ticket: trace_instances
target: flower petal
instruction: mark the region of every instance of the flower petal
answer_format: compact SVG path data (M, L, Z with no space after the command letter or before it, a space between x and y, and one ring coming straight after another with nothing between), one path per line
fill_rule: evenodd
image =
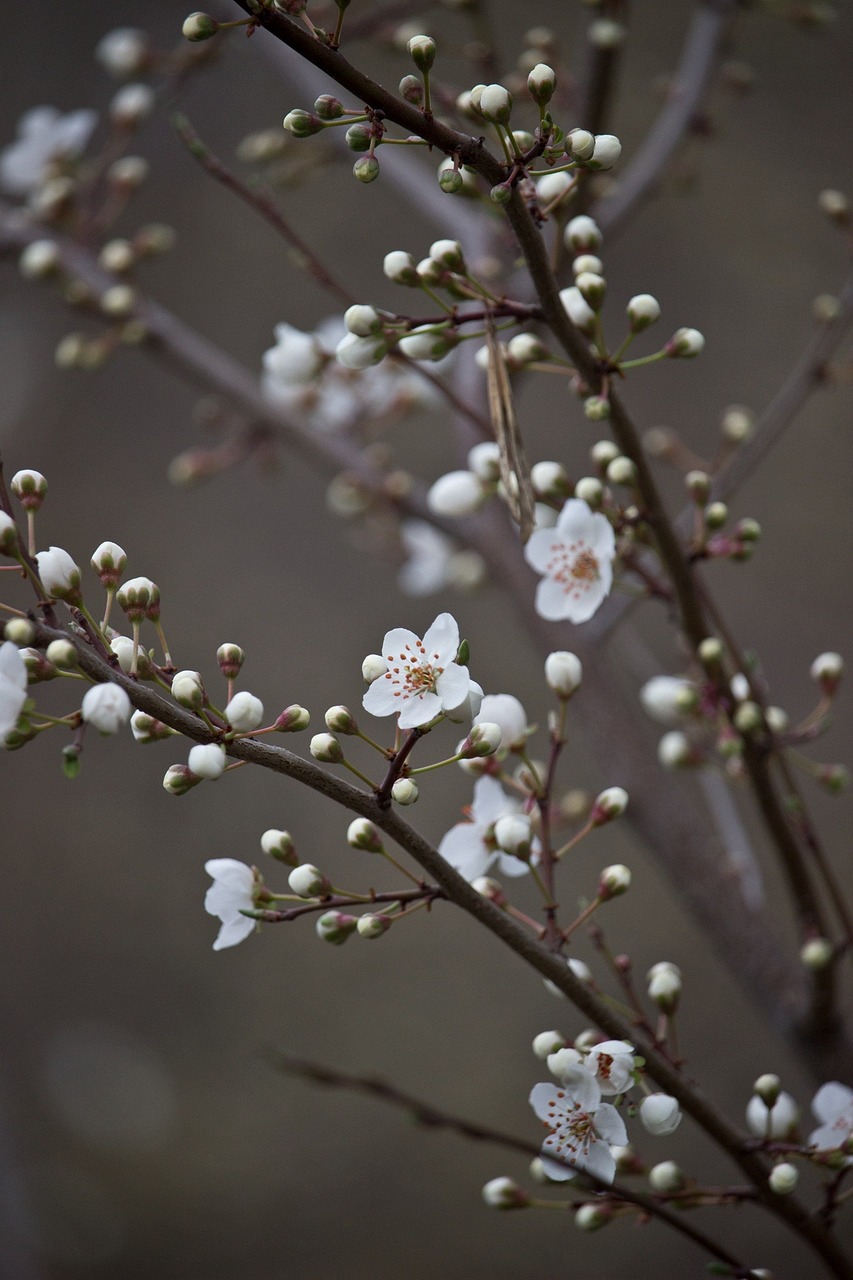
M458 624L451 614L446 612L439 615L425 633L423 643L427 653L429 661L434 661L440 664L454 661L458 651L460 641Z
M399 717L399 726L404 729L413 728L426 724L440 714L442 710L442 701L436 693L426 692L406 700Z
M256 923L254 919L242 915L223 923L212 948L217 951L239 944L254 931Z
M853 1090L835 1080L822 1085L815 1095L811 1105L813 1113L818 1120L828 1123L835 1121L841 1114L849 1110L853 1113Z

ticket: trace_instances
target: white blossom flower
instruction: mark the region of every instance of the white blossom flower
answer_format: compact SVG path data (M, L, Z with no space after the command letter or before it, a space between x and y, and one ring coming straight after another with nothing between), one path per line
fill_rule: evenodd
M534 1086L529 1099L534 1112L552 1131L543 1144L542 1159L549 1178L560 1181L572 1178L576 1172L584 1170L606 1183L612 1183L615 1175L615 1161L610 1147L627 1145L627 1134L623 1120L614 1106L601 1102L601 1088L593 1073L584 1066L567 1067L562 1087L548 1083L541 1083Z
M402 521L400 528L400 539L408 557L397 574L398 585L404 593L413 596L429 595L439 591L448 584L448 567L454 550L452 541L444 534L426 521L415 519Z
M84 694L81 710L83 720L92 724L103 736L117 733L130 718L132 707L127 692L114 682L105 682L93 686Z
M232 728L241 733L254 731L261 724L264 713L263 703L256 696L247 691L241 691L234 695L225 708L225 716Z
M678 1101L672 1096L662 1093L653 1093L644 1098L640 1106L640 1118L643 1125L649 1133L655 1136L666 1136L675 1131L681 1121L682 1115Z
M290 386L310 383L320 371L325 361L325 353L314 335L302 331L286 323L279 323L275 328L276 344L264 353L262 360L265 373L265 384L270 380Z
M16 726L27 697L27 668L17 646L12 641L5 641L0 647L0 744Z
M189 768L196 777L212 780L219 778L226 768L227 760L225 749L215 742L207 744L198 744L192 747L189 753L188 763Z
M519 803L507 795L498 781L491 776L483 776L475 783L473 800L469 810L470 820L454 825L444 836L438 846L439 853L470 883L486 874L494 864L500 874L514 877L526 874L529 868L527 863L498 849L494 836L494 827L498 820L506 815L517 814L520 809Z
M838 1082L828 1082L820 1087L812 1100L812 1110L815 1116L822 1124L809 1135L809 1145L821 1150L832 1150L842 1147L853 1133L853 1090Z
M26 196L38 189L51 174L53 164L60 160L76 158L84 151L97 120L96 112L87 109L79 110L63 116L55 108L42 106L30 109L18 122L18 139L0 153L0 186L11 195Z
M468 668L455 662L460 643L458 625L450 614L442 613L435 619L422 640L406 628L395 628L387 633L383 642L382 653L388 663L388 671L372 682L363 698L363 706L371 715L380 716L399 714L399 728L410 729L427 723L443 712L452 712L461 706L468 697L471 682Z
M485 722L498 724L501 730L501 740L499 751L504 755L512 749L525 743L527 738L528 724L527 716L523 706L515 696L507 694L494 694L485 696L482 700L479 711L474 718L475 725Z
M51 546L48 551L37 553L36 558L40 578L47 593L56 598L73 600L79 596L80 570L67 551L59 547Z
M609 1040L594 1046L588 1054L585 1065L595 1076L602 1094L607 1095L621 1094L631 1088L634 1082L634 1046L627 1042L619 1040Z
M544 618L551 620L566 618L575 623L587 621L597 610L609 592L612 584L612 564L615 554L615 540L612 526L602 514L592 512L585 502L572 498L565 503L554 529L535 529L525 547L525 557L530 565L543 576L536 593L536 611Z
M214 882L207 891L204 905L207 912L218 917L223 922L213 946L214 951L235 945L244 940L255 929L255 920L240 913L254 908L255 877L251 868L241 862L228 858L208 860L204 867Z
M691 682L681 677L662 675L651 678L641 687L639 696L643 708L650 717L660 723L668 725L675 725L683 719L684 712L680 704L681 697L693 689Z

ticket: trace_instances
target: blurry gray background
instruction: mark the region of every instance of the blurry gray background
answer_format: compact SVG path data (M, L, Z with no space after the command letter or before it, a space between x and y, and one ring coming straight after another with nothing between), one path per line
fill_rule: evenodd
M590 1241L559 1215L494 1215L480 1204L480 1184L498 1173L524 1174L523 1161L424 1131L373 1103L277 1077L262 1055L273 1044L353 1071L378 1072L450 1110L535 1138L538 1131L525 1097L542 1072L527 1048L534 1033L553 1025L575 1035L582 1023L494 943L445 906L368 945L355 938L342 950L318 944L310 924L272 929L221 955L209 950L218 925L202 911L205 858L260 859L258 836L270 825L290 828L302 855L355 887L369 874L342 841L347 819L281 779L243 772L175 801L162 791L161 774L181 749L89 741L76 783L61 778L58 743L48 738L0 761L3 929L0 1092L0 1272L16 1280L162 1276L238 1280L380 1277L678 1277L704 1274L701 1257L657 1228L614 1227ZM24 284L10 263L0 273L0 441L8 468L38 467L51 482L38 542L62 544L82 563L105 537L130 551L129 572L150 574L162 588L166 628L178 663L214 673L216 645L234 639L248 650L244 682L271 708L300 700L320 723L325 705L361 700L360 662L393 624L421 630L446 603L399 598L392 569L354 549L324 510L325 482L294 461L265 476L248 467L189 492L170 488L164 474L175 453L204 437L190 418L198 391L142 353L121 351L98 375L56 373L51 356L59 337L79 324L48 287ZM695 448L711 451L722 407L736 400L760 409L809 335L811 298L836 286L844 266L841 240L815 209L818 191L850 184L849 82L853 16L848 5L827 35L813 36L757 13L743 16L733 54L755 68L755 91L726 103L687 193L666 189L606 253L613 309L641 290L657 294L668 328L695 324L709 341L701 361L661 366L631 380L628 399L645 425L673 424ZM753 561L712 575L745 644L759 653L777 700L798 718L813 704L807 665L822 649L849 650L851 404L843 389L820 392L734 508L761 521L766 537ZM143 270L142 287L254 369L281 319L308 328L334 308L294 270L271 232L195 167L160 116L144 126L136 149L154 162L153 174L120 229L159 219L177 228L177 250ZM577 857L579 892L606 862L629 860L637 887L604 920L611 941L634 957L638 974L662 957L680 963L687 979L681 1039L696 1074L738 1117L757 1073L777 1069L805 1105L813 1090L692 931L651 858L608 829ZM172 0L92 0L81 6L47 0L4 30L0 141L11 140L19 114L33 104L104 108L115 88L91 57L96 40L116 25L142 25L169 48L187 11ZM422 222L385 181L363 188L336 169L287 194L289 215L365 301L398 302L379 275L382 252L403 247L421 256L442 228ZM230 163L241 137L310 102L283 86L258 45L233 39L222 62L193 81L181 104L207 140ZM488 591L449 602L472 646L474 674L488 690L517 692L536 721L547 711L536 658L501 599ZM689 5L637 5L613 126L629 153L659 106L651 82L674 66ZM569 397L550 386L533 388L521 414L533 458L563 455L576 473L598 435ZM732 1214L722 1229L735 1244L750 1240L749 1260L789 1277L811 1274L772 1223ZM548 22L568 44L584 8L580 4L495 4L505 66L527 24ZM650 1161L678 1156L702 1178L729 1177L685 1125L674 1140L640 1144ZM812 796L836 867L849 878L849 803ZM438 840L469 795L462 777L418 805L421 827ZM436 424L409 435L430 479L448 468L453 443ZM663 672L676 664L672 640L652 612L640 624ZM576 742L564 778L594 788L620 781L595 771ZM375 46L365 57L389 84L409 70L406 57ZM839 722L816 756L850 760L850 735ZM423 25L448 42L459 23L442 11Z

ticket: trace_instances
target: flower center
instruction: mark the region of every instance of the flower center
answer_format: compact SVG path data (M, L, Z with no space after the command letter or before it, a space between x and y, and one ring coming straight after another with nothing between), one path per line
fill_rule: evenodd
M559 1161L569 1166L574 1166L577 1162L577 1152L587 1153L591 1144L598 1139L594 1129L594 1116L582 1108L579 1103L559 1092L555 1099L548 1107L548 1118L545 1122L553 1131L545 1141L544 1146Z
M562 585L568 596L578 599L597 582L600 576L599 560L583 539L579 538L570 543L555 543L552 547L552 556L545 573Z
M414 649L407 643L402 653L385 655L390 670L384 676L394 685L394 697L408 699L434 692L438 680L445 668L437 665L439 654L435 653L429 659L422 641L418 641Z

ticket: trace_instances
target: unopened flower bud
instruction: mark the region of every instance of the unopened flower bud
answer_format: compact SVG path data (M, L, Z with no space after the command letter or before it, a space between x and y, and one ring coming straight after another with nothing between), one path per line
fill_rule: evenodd
M782 1091L778 1095L774 1103L770 1106L757 1094L750 1099L746 1111L747 1126L753 1134L763 1139L787 1139L795 1128L799 1118L799 1109L794 1099L789 1093Z
M609 483L616 485L631 486L635 484L637 479L637 467L631 459L623 455L619 455L608 464L606 471L606 477Z
M781 1093L781 1080L778 1075L771 1073L765 1073L756 1079L753 1085L753 1092L769 1107L773 1106Z
M354 717L347 707L339 704L328 709L325 714L325 723L328 730L333 733L348 735L358 734L358 727Z
M660 303L650 294L639 294L630 299L626 309L631 333L639 333L657 321L661 313Z
M438 182L442 191L448 194L455 194L461 191L465 185L464 177L461 172L451 167L439 171L438 178Z
M848 198L842 192L832 189L825 189L818 195L818 203L821 210L827 217L841 225L846 225L850 219L850 206Z
M338 362L347 368L359 371L379 363L388 352L388 345L383 334L380 333L365 337L349 333L336 345L335 356Z
M645 1098L641 1103L639 1113L642 1124L650 1134L657 1136L666 1136L674 1132L680 1123L682 1117L680 1107L677 1099L663 1093L653 1093Z
M577 1206L574 1217L574 1225L579 1229L585 1231L594 1231L602 1228L611 1220L612 1212L607 1205L588 1202Z
M665 1161L654 1166L649 1170L648 1177L652 1189L659 1194L672 1194L682 1190L685 1184L685 1177L679 1166L673 1161Z
M26 618L12 617L5 625L3 633L5 640L10 641L19 648L24 648L30 645L35 635L35 629L32 623Z
M710 504L705 508L704 515L705 524L709 530L715 531L723 527L727 522L729 515L728 507L725 503L718 501Z
M433 483L427 494L427 505L434 514L452 518L460 518L474 513L482 506L487 496L487 491L481 481L472 472L459 470L445 474Z
M128 129L136 128L153 110L156 100L155 92L149 85L141 83L127 84L117 92L110 104L109 111L110 117L114 124L121 128Z
M310 715L307 709L298 704L291 704L277 717L274 728L279 732L297 732L306 729L310 722Z
M550 100L555 90L556 84L556 76L554 70L545 63L537 63L528 74L527 83L528 90L537 105L544 107Z
M594 135L585 129L577 128L572 130L566 135L565 144L566 155L578 162L584 163L593 156L596 140Z
M72 604L79 603L81 599L80 589L81 571L66 551L58 547L51 546L47 552L39 552L36 556L39 576L45 590L49 596Z
M677 1009L682 989L681 973L678 967L670 962L659 962L650 969L648 975L648 996L662 1012L672 1015Z
M629 797L627 792L622 787L614 786L602 791L595 801L590 816L590 822L593 827L599 827L621 816L627 808Z
M118 585L127 563L127 556L123 549L116 543L109 541L104 541L98 546L91 558L91 564L97 574L102 585L108 589L115 589Z
M262 834L260 842L263 852L274 859L292 867L299 865L293 840L289 832L277 829L268 829Z
M58 270L61 260L58 245L53 241L45 239L31 241L21 253L18 263L21 274L27 279L46 279L52 275Z
M412 287L420 285L420 278L417 272L415 258L410 254L400 250L387 253L383 261L383 270L386 277L396 283Z
M704 506L707 502L710 493L711 483L711 478L706 472L699 470L692 470L684 476L685 487L692 498L699 506Z
M347 842L353 848L373 853L384 853L384 848L380 837L375 825L365 818L357 818L349 826L347 832Z
M398 778L392 786L391 792L392 798L399 804L403 806L407 806L416 802L418 798L418 788L415 782L408 778Z
M324 127L324 122L318 115L301 109L293 109L284 117L283 126L291 135L297 138L307 138L321 131Z
M775 1194L782 1195L790 1194L796 1187L799 1180L799 1170L790 1162L780 1162L773 1167L768 1178L768 1185Z
M746 736L759 732L764 726L764 717L760 705L750 700L741 703L737 708L733 717L733 723L738 732Z
M629 868L622 864L615 864L606 868L600 873L597 895L601 901L607 901L626 892L631 885L631 873Z
M45 651L45 658L59 670L73 670L78 664L77 650L71 640L59 639L51 642Z
M158 606L160 599L159 588L149 579L145 577L137 577L127 581L119 587L116 597L118 604L132 622L143 621L149 614L149 610Z
M240 733L249 733L258 728L262 722L264 713L263 702L248 691L241 691L234 695L228 703L225 709L225 716L231 728Z
M545 676L547 684L560 700L566 700L570 698L581 684L582 676L582 664L575 654L565 651L555 651L548 655L545 662Z
M398 341L398 350L411 359L423 361L436 361L442 359L458 343L458 338L454 330L445 326L428 325L413 329Z
M718 664L722 661L724 650L721 641L715 637L707 637L699 643L697 651L698 656L703 665L707 667L712 667Z
M288 883L292 891L301 898L310 898L327 896L331 888L330 883L317 867L311 864L305 863L299 865L292 870L288 877Z
M406 101L415 106L422 106L424 101L424 89L422 81L417 76L409 74L401 78L398 87L400 95Z
M608 397L604 395L595 395L585 398L583 406L584 414L590 420L596 422L604 421L610 418L611 409Z
M182 34L188 41L197 42L209 39L217 33L220 24L211 16L201 11L197 11L189 15L185 20L182 26Z
M844 658L836 652L826 652L819 655L813 662L810 668L810 676L820 687L823 694L828 697L833 697L841 681L844 670Z
M151 715L137 710L131 715L130 724L134 740L140 744L144 744L163 740L174 735L174 731Z
M539 1033L534 1038L532 1045L534 1055L543 1062L567 1046L566 1038L559 1031L553 1030Z
M751 437L754 429L754 416L749 409L740 405L731 405L724 410L721 421L721 430L726 439L735 444L742 444Z
M584 162L585 166L591 170L602 171L611 169L618 161L621 155L622 148L621 143L616 136L608 134L601 134L595 136L592 154Z
M200 784L202 779L194 774L186 765L175 764L169 767L164 775L163 786L170 794L178 796L185 794L195 786Z
M582 477L575 485L574 496L584 501L594 510L600 507L603 501L604 492L601 482L595 477Z
M359 936L369 940L375 940L382 936L391 927L392 921L391 917L383 914L367 913L358 918L357 929Z
M479 759L493 755L501 745L502 735L501 727L497 724L492 722L482 722L472 726L471 730L466 738L457 750L457 754L464 760Z
M317 934L321 939L334 945L341 945L355 932L359 918L339 911L331 911L323 914L317 919L315 927Z
M472 880L472 887L483 896L487 898L496 906L503 908L507 906L508 900L502 885L492 877L485 876Z
M508 124L512 109L512 96L506 88L499 84L491 84L484 87L479 96L478 108L483 117L493 123Z
M555 1078L562 1080L568 1071L570 1075L574 1068L583 1062L583 1055L578 1049L565 1044L547 1056L547 1068Z
M354 304L348 308L344 315L344 323L349 333L362 337L369 337L380 332L382 328L382 317L374 307L364 304Z
M344 758L344 753L337 739L331 733L320 733L312 737L309 743L309 751L314 758L320 761L328 763L340 763Z
M19 548L19 537L15 520L4 511L0 510L0 554L9 557L15 557Z
M216 655L218 664L223 675L228 679L234 679L240 673L244 660L244 652L241 647L233 643L224 643L218 647Z
M821 937L816 937L811 939L803 945L800 951L800 959L803 965L812 972L818 972L828 967L834 958L835 952L832 944L828 939Z
M606 282L602 276L589 272L581 272L575 278L575 284L584 299L591 308L597 312L602 308L606 293Z
M25 648L20 652L27 671L27 680L30 685L47 681L57 678L58 672L53 663L49 662L43 654L34 648Z
M115 683L108 682L95 685L87 691L83 698L81 712L83 721L89 723L103 735L114 735L130 720L132 708L128 694Z
M377 679L381 678L388 670L388 665L384 657L378 654L370 654L363 660L362 667L362 676L366 683L371 684Z
M20 501L25 510L37 510L41 507L47 492L47 482L44 476L38 471L28 469L20 470L13 475L10 484L11 491Z
M217 743L194 745L189 752L188 765L192 773L197 777L209 780L217 780L225 770L227 763L225 748Z
M192 710L199 710L203 704L204 698L204 688L202 678L199 672L190 670L183 670L176 673L171 682L171 694L180 705Z
M658 744L657 753L659 762L666 768L675 769L689 766L698 762L698 758L689 740L685 734L677 730L673 730L663 735Z
M570 220L567 224L564 231L564 240L566 247L577 253L588 253L596 250L603 244L603 236L598 226L589 215L578 215Z
M704 336L695 329L682 327L677 330L664 348L666 355L672 358L690 358L698 356L704 348L705 342Z
M488 1207L502 1210L526 1208L531 1201L527 1192L514 1179L507 1177L498 1177L491 1180L483 1187L482 1192L483 1199Z
M497 845L503 852L516 857L523 861L527 861L530 855L532 840L532 835L530 819L523 814L508 814L499 818L494 826L494 838Z
M357 180L365 184L373 182L379 177L380 171L380 165L378 160L375 155L362 155L355 162L352 169L353 175Z
M426 35L421 34L412 37L407 43L407 50L413 61L420 71L428 72L433 65L437 51L436 43L432 38Z

